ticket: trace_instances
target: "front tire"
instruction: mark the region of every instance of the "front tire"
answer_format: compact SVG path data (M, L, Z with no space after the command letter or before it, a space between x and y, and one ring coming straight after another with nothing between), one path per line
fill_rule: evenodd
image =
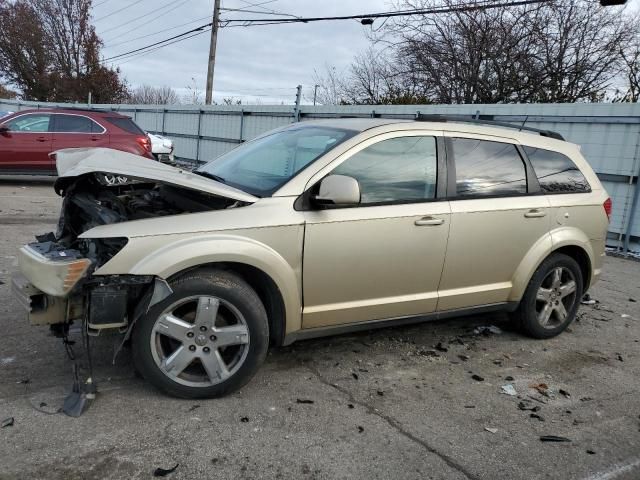
M532 277L518 308L513 314L513 318L521 331L531 337L541 339L550 338L556 336L566 329L575 318L583 292L583 281L581 269L574 259L564 254L555 253L543 261Z
M268 347L269 333L266 311L257 294L243 279L232 272L209 269L190 272L169 283L173 291L167 298L150 308L149 312L137 321L133 334L133 358L135 367L145 379L164 392L182 398L207 398L223 396L245 385L255 373L265 359Z

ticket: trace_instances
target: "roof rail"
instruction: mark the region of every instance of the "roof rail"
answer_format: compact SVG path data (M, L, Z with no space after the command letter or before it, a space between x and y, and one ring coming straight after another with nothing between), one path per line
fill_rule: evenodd
M477 124L516 129L520 131L525 131L537 133L542 136L564 141L564 137L559 133L554 131L534 128L525 126L524 123L521 125L493 120L491 115L451 115L429 114L423 114L418 112L415 117L416 121L449 122L456 122Z

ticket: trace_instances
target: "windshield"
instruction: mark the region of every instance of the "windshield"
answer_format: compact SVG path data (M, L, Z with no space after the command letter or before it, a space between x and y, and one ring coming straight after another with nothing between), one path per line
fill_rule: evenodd
M314 126L302 126L297 128L280 131L246 143L199 168L196 172L260 197L269 196L300 171L325 153L358 132L349 130Z

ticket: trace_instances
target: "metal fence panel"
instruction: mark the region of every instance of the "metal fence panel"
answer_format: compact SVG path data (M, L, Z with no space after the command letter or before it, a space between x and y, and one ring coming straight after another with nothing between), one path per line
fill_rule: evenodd
M205 162L216 158L234 148L239 144L272 129L286 125L297 120L350 115L365 116L403 115L410 117L419 112L425 114L453 114L494 116L497 120L557 131L569 141L580 145L584 156L601 178L614 203L609 235L611 244L622 245L625 238L630 240L635 248L640 248L640 214L638 177L640 170L640 104L588 104L515 104L493 105L349 105L342 106L326 105L315 106L302 105L297 115L292 105L215 105L211 106L141 105L91 105L92 108L118 111L133 118L145 130L166 135L174 141L178 158L195 162ZM0 99L0 110L12 111L51 106L71 108L88 108L86 104L53 104L38 102L24 102ZM632 216L634 201L637 206Z

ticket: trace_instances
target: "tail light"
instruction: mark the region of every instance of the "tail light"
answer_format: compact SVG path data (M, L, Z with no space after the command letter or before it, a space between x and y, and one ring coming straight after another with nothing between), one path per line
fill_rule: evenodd
M147 152L151 152L151 142L148 136L144 135L145 136L140 136L136 137L136 140L139 145Z
M603 204L603 207L609 221L610 221L611 214L612 210L612 202L610 198L607 198Z

